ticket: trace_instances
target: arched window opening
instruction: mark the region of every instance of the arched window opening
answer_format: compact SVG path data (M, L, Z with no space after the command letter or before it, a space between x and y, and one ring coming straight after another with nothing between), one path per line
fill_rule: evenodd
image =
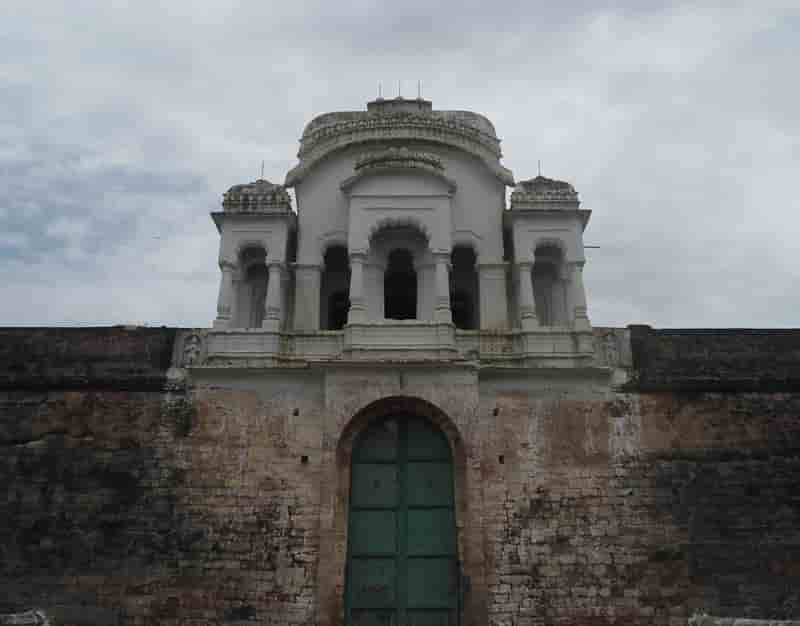
M564 283L561 279L563 268L563 254L558 247L551 245L543 245L536 249L532 276L537 317L541 326L566 325L566 292Z
M324 258L324 267L321 283L320 319L323 330L341 330L347 322L349 307L349 292L350 272L347 248L343 246L331 246L326 252Z
M412 255L408 249L394 249L388 256L388 262L384 277L384 291L385 319L417 319L417 276L414 266Z
M265 313L265 302L268 284L268 273L266 265L266 254L263 249L255 248L248 248L240 255L240 265L243 274L239 290L239 304L238 327L251 328L261 328Z
M452 270L450 276L451 306L454 324L457 328L467 330L474 330L479 328L479 302L478 295L479 283L476 265L476 257L474 252L471 248L464 246L456 246L453 251L451 257Z

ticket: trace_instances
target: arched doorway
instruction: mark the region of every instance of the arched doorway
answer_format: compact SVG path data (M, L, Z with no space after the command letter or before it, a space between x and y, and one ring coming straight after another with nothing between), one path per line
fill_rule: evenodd
M459 573L453 485L453 461L448 440L436 426L424 418L400 415L382 418L363 431L355 442L352 455L345 610L347 626L456 626L459 612Z

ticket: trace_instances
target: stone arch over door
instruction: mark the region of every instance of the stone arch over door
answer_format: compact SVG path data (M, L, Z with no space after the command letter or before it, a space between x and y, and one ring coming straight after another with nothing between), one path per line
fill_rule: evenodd
M405 396L392 396L375 401L358 411L342 430L335 451L336 475L329 478L335 483L331 524L329 530L321 532L320 565L318 572L319 606L319 623L326 626L342 626L346 624L345 603L350 502L351 498L353 452L360 436L373 426L392 416L409 416L423 420L442 433L449 447L452 461L453 505L455 520L455 549L463 580L471 581L471 590L462 589L460 600L463 614L462 625L481 622L481 615L485 616L485 600L482 588L484 579L482 554L471 554L482 546L476 539L481 530L471 528L467 508L467 464L465 444L457 426L442 410L426 400Z

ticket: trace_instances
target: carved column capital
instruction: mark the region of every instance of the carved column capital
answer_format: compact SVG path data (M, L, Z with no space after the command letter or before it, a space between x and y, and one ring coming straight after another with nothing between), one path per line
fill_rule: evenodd
M286 269L286 264L282 262L278 261L268 261L266 264L270 277L275 276L282 277Z

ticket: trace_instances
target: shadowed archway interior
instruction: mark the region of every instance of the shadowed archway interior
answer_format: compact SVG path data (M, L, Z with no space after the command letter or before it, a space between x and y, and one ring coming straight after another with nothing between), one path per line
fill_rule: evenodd
M390 319L417 319L417 274L414 267L414 260L410 251L403 248L393 250L389 255L384 281L384 296L385 318Z

